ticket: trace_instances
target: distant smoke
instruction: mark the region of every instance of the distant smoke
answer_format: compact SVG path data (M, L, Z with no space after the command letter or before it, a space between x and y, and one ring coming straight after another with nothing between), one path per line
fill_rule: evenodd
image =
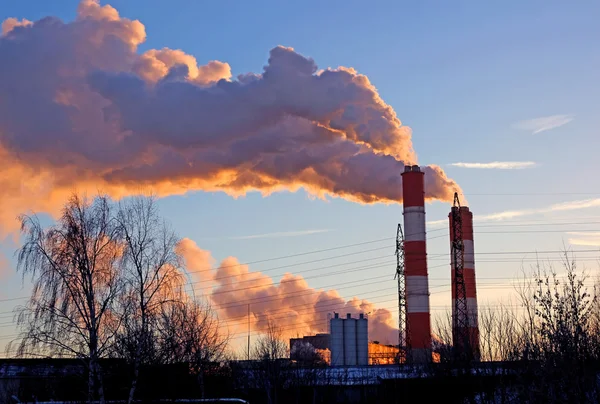
M10 18L3 23L0 41L0 158L0 221L5 227L24 207L55 213L66 194L76 189L95 191L100 189L116 197L138 192L140 186L153 188L159 195L181 194L191 190L222 191L235 196L254 190L264 193L303 188L319 197L336 196L363 203L402 201L400 175L405 163L416 163L409 127L403 126L392 108L382 100L368 78L347 67L319 70L313 61L286 47L273 48L262 74L243 74L232 80L230 65L215 60L199 66L195 57L173 49L149 50L141 54L136 51L146 38L145 28L140 22L123 18L109 5L102 6L95 0L82 0L75 21L66 23L52 16L34 22ZM449 200L458 186L436 166L427 166L426 171L426 194L429 199Z
M274 283L272 278L260 272L252 272L247 265L240 264L236 258L230 257L222 261L216 270L208 270L215 264L210 252L200 249L192 240L184 239L180 246L180 251L184 257L188 269L194 277L198 289L209 295L221 318L236 332L236 322L243 324L243 328L237 331L245 331L249 302L251 315L251 328L256 331L265 331L270 320L279 326L287 337L320 332L327 332L327 314L333 312L352 313L355 318L359 313L368 313L369 339L388 344L398 344L398 329L394 327L397 321L389 310L377 307L369 301L356 298L346 301L334 290L318 290L310 287L302 276L285 273L279 283Z

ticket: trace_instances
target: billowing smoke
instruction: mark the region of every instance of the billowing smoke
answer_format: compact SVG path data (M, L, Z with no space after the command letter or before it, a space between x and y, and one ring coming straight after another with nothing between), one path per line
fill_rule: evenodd
M245 332L249 303L251 326L254 331L265 331L270 322L280 327L286 337L322 332L327 332L328 313L339 312L343 315L350 313L356 316L360 313L368 313L369 338L388 344L397 344L399 331L395 327L396 321L389 310L376 307L373 303L355 297L346 301L334 290L318 290L310 287L302 276L286 273L277 284L272 278L260 272L250 271L247 265L240 264L235 257L226 258L213 270L214 260L209 252L201 249L191 240L185 238L180 245L180 252L184 258L188 269L192 275L198 289L209 295L221 318L229 325L233 332L240 331ZM241 330L236 330L241 323Z
M271 49L268 61L261 74L247 73L233 78L229 64L212 60L203 65L183 51L165 48L138 53L138 46L146 40L144 24L121 17L114 7L99 4L97 0L81 0L75 21L65 22L50 16L34 22L9 18L2 25L0 40L0 173L0 223L6 227L23 208L54 213L68 192L102 190L117 198L149 188L160 195L180 194L191 190L222 191L235 196L254 190L266 194L283 190L294 191L302 188L319 197L336 196L363 203L402 201L400 175L405 163L416 163L409 128L402 125L394 110L381 99L368 78L347 67L319 70L313 60L283 46ZM448 201L458 186L435 165L426 167L426 197Z

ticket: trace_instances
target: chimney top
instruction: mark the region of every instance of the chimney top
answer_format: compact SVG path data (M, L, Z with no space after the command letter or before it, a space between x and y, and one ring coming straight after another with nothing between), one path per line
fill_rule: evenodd
M347 319L351 319L351 313L347 313Z
M337 318L335 319L339 318L339 313L334 313L334 318Z
M420 167L421 166L415 165L405 165L404 168L404 173L411 172L421 172Z
M364 314L362 313L360 313L359 316L360 319L364 319Z

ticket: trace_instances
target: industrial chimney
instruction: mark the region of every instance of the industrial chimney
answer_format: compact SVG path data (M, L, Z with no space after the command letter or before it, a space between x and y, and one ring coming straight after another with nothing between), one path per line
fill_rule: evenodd
M426 363L431 361L431 336L429 294L426 248L426 231L424 185L424 174L417 165L407 166L402 174L403 204L404 233L404 260L406 303L406 339L407 345L410 349L408 359L415 363Z
M449 215L451 251L451 265L453 324L453 345L459 352L467 355L469 359L479 360L480 356L478 317L474 255L473 215L469 208L459 204L457 195L455 197L455 204ZM469 346L465 348L465 338Z

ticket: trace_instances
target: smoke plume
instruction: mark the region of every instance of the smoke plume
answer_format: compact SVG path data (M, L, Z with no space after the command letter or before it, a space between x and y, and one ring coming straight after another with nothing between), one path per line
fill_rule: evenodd
M271 50L263 72L242 74L233 78L229 64L214 60L200 65L197 59L181 50L167 48L139 53L137 47L147 39L144 24L120 16L116 9L93 0L81 0L75 21L65 22L51 16L36 21L9 19L3 22L0 43L0 183L4 192L0 200L0 223L6 227L23 208L55 213L67 194L75 190L104 191L117 198L150 188L160 195L181 194L191 190L220 191L235 196L256 190L266 195L275 191L304 189L319 197L335 196L362 203L402 202L400 174L405 164L416 162L409 128L402 125L394 110L382 100L368 78L351 68L319 69L314 61L282 45ZM458 187L438 166L426 166L426 196L430 199L449 200Z
M396 321L389 310L376 307L372 302L354 297L346 302L336 290L318 290L310 287L302 276L285 273L278 284L272 278L260 272L251 271L247 265L241 264L235 257L229 257L223 260L216 269L212 269L215 261L210 252L200 249L191 239L183 239L179 251L184 258L187 269L192 275L198 290L205 290L222 319L226 321L233 333L240 332L245 333L249 303L251 327L254 331L265 331L271 321L282 329L284 335L288 337L312 333L327 332L328 312L352 313L355 318L359 313L368 313L369 339L376 340L386 344L398 344L398 330L395 326ZM242 327L238 330L240 323Z

